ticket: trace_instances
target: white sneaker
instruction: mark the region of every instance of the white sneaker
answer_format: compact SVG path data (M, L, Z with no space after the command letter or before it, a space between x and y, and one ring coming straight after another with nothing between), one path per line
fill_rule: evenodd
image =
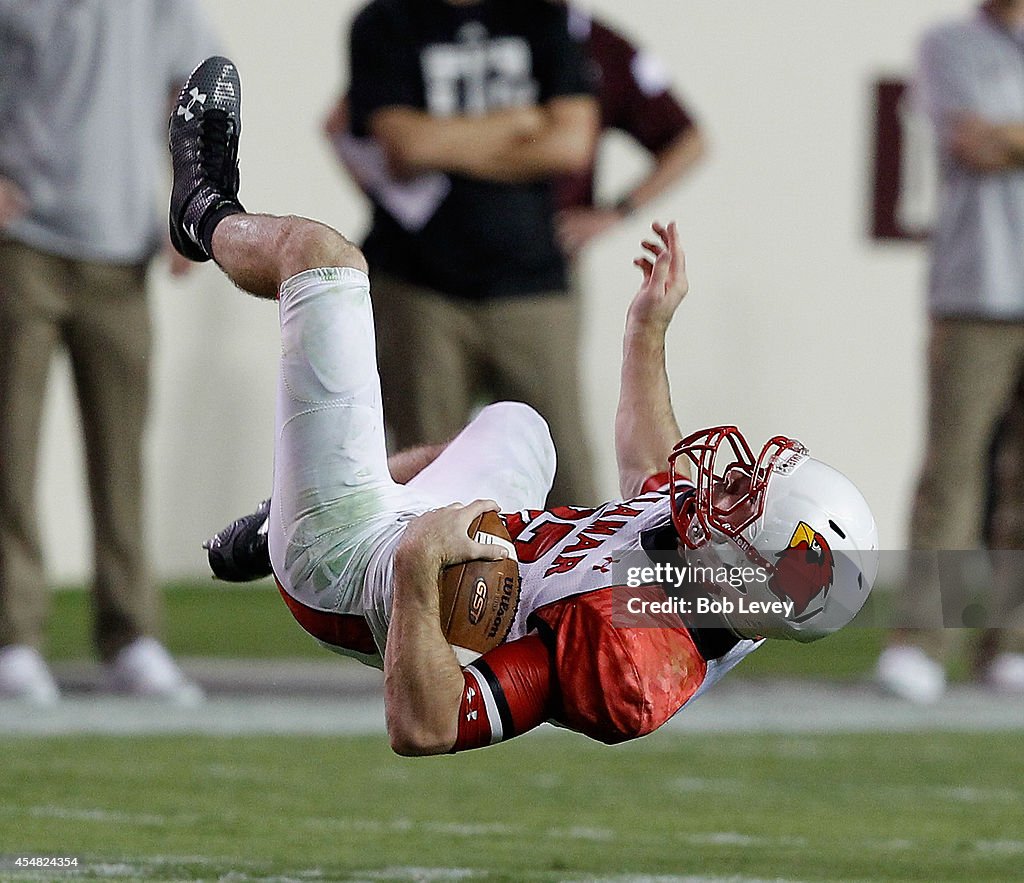
M39 651L33 647L25 645L9 645L0 649L0 698L23 700L40 706L51 705L57 702L59 695L58 687Z
M1004 652L997 656L985 672L983 680L986 685L1001 691L1020 694L1024 694L1024 653L1014 653Z
M130 694L135 696L165 699L184 705L195 705L205 698L202 689L186 677L162 644L150 637L143 637L122 648L112 662L106 666L106 682L110 691Z
M898 697L910 701L924 704L936 702L945 692L946 678L944 667L926 654L921 648L910 645L894 645L885 649L880 656L876 665L875 680L879 686Z

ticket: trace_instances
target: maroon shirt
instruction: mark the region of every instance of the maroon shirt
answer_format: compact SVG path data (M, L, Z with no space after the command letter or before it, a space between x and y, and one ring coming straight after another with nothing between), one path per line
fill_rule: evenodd
M570 7L570 27L574 36L583 46L591 63L600 109L601 131L612 128L626 132L652 154L658 153L695 124L693 118L668 88L641 82L638 78L643 66L643 54L625 38L600 21L588 17L583 11ZM556 203L559 209L593 206L595 170L593 165L587 172L560 177L556 182Z

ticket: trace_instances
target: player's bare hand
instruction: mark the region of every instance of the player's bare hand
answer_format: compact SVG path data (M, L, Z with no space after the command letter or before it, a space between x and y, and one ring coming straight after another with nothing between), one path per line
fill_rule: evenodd
M0 177L0 230L5 229L8 225L21 216L27 211L29 206L27 197L20 187L13 181L8 178Z
M468 535L469 527L478 516L489 511L498 511L498 504L492 500L477 500L467 505L455 504L427 512L410 522L396 552L396 562L400 561L405 565L412 563L419 567L434 570L438 573L446 567L472 560L495 561L507 557L507 550L494 544L478 543Z
M656 239L644 240L641 244L646 253L633 262L643 273L642 283L629 308L629 321L638 324L651 325L661 329L667 328L676 310L688 292L689 288L685 264L685 257L679 238L677 226L674 221L665 226L655 221L651 226Z

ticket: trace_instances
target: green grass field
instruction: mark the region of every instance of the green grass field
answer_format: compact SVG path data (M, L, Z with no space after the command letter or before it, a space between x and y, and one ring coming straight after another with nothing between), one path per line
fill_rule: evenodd
M0 853L78 856L78 878L116 880L491 880L526 881L587 880L1020 880L1024 863L1024 808L1018 735L686 736L666 732L618 749L595 745L570 734L551 732L462 756L409 761L391 756L383 738L74 738L0 739L5 772L0 790ZM14 871L8 863L1 879L68 879Z
M666 731L614 749L549 729L487 750L452 757L412 760L392 756L383 734L365 737L253 736L96 736L0 737L0 881L89 879L120 880L289 881L614 881L618 883L697 883L701 881L1018 881L1024 879L1024 767L1020 733L953 733L797 735L712 735ZM166 638L175 653L196 657L312 658L339 665L298 629L270 585L231 589L204 583L173 586L166 591ZM853 628L811 647L780 644L756 653L733 677L810 676L846 681L867 678L881 643L880 630ZM56 597L47 655L62 661L91 658L87 599L80 592L63 592ZM77 856L75 874L12 866L14 856Z

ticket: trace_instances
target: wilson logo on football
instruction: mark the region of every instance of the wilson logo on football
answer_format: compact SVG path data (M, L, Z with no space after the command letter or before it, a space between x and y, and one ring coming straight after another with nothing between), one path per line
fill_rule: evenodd
M500 600L498 604L496 613L488 633L489 638L495 637L499 632L506 614L513 605L513 597L516 593L517 587L517 582L510 577L506 577L503 582ZM507 632L510 625L504 630Z
M470 625L476 625L481 619L486 609L488 592L487 585L484 579L478 578L475 585L474 590L470 598L468 617L468 621Z

